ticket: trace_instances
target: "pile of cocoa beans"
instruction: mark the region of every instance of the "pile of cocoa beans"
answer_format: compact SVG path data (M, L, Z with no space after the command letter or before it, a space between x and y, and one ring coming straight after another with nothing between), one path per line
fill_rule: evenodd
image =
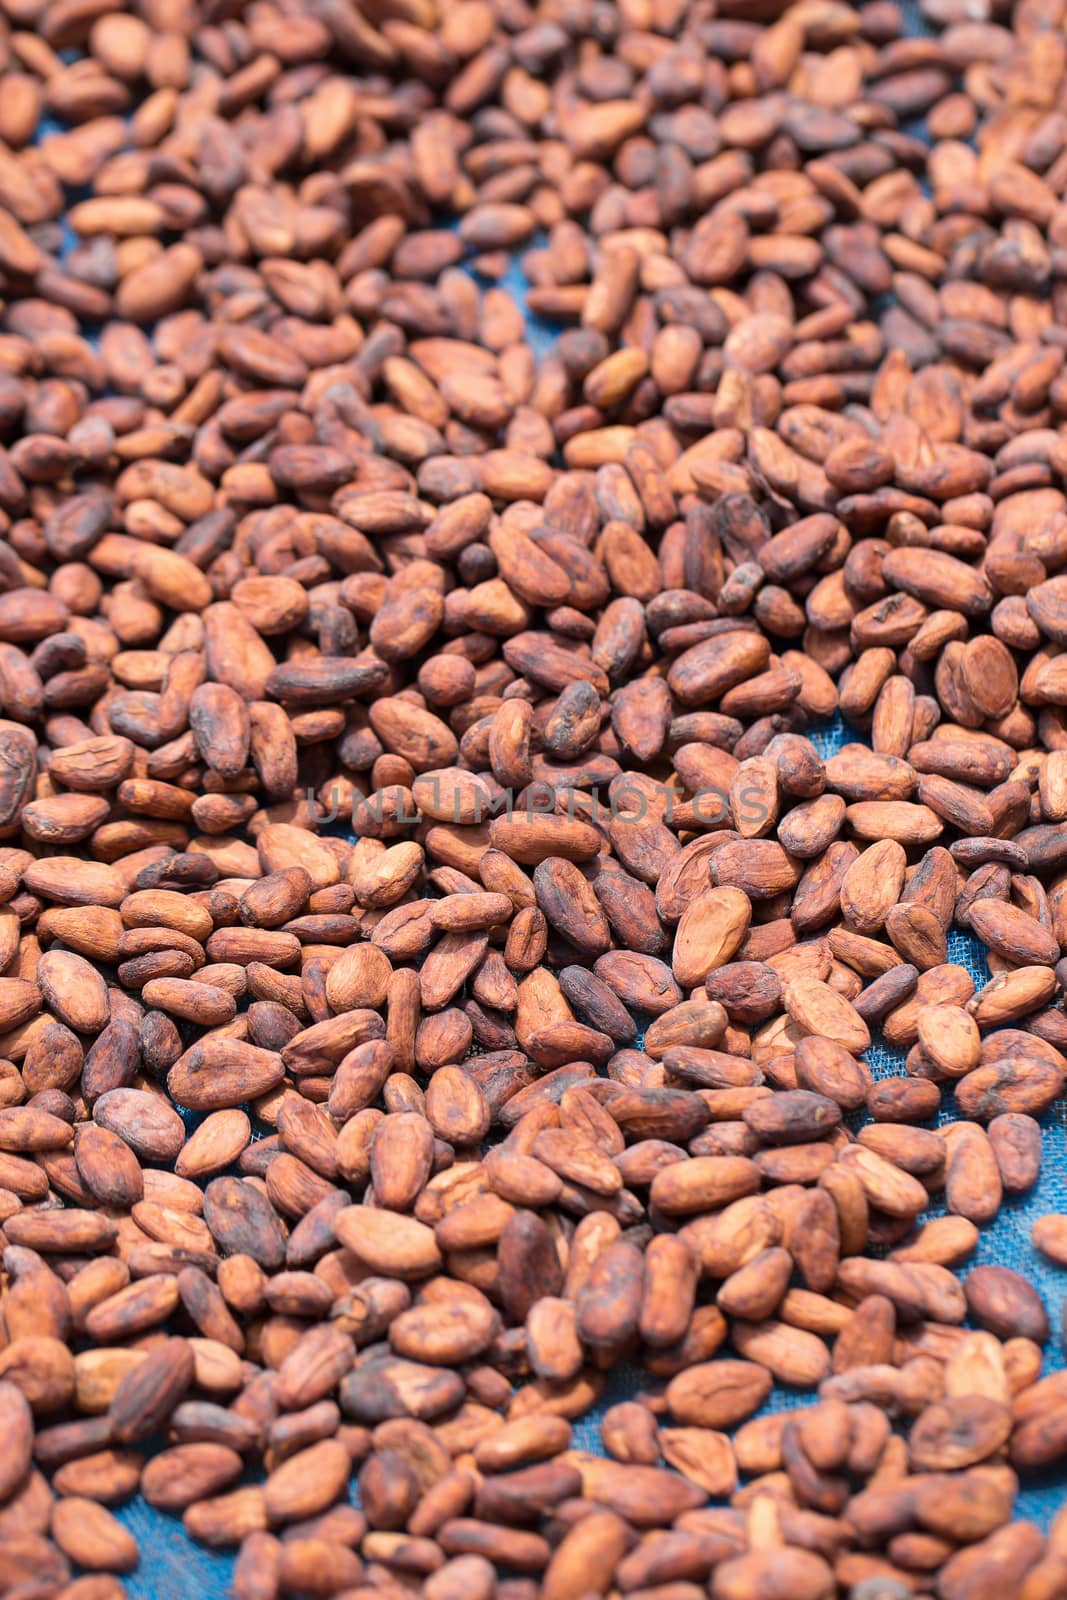
M1062 1140L1067 1054L1067 0L925 0L922 38L890 0L0 0L0 1600L108 1600L173 1592L121 1518L138 1495L208 1547L232 1551L238 1600L1066 1600L1067 1511L1044 1529L1014 1514L1021 1489L1067 1470L1062 1308L981 1244L982 1230L1041 1183L1042 1138ZM1067 1215L1042 1215L1031 1240L1051 1270L1067 1268Z

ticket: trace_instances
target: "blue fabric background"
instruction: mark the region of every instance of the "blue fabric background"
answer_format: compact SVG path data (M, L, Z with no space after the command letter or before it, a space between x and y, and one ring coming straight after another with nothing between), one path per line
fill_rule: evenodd
M1067 1210L1067 1106L1060 1102L1044 1119L1044 1165L1039 1186L1028 1196L1006 1203L992 1228L985 1229L969 1266L994 1263L1009 1266L1024 1274L1040 1291L1052 1316L1053 1334L1046 1355L1045 1372L1064 1367L1060 1307L1067 1289L1067 1273L1045 1263L1030 1244L1031 1223L1044 1212ZM197 1592L207 1600L221 1600L228 1591L233 1569L233 1554L208 1551L188 1540L179 1522L153 1510L139 1496L116 1512L137 1539L143 1555L139 1570L124 1580L132 1600L186 1600ZM1067 1496L1067 1463L1060 1473L1027 1482L1016 1512L1046 1527ZM600 1452L599 1419L606 1407L633 1394L641 1381L637 1370L622 1366L613 1373L601 1407L575 1425L575 1445ZM951 936L948 957L967 966L978 985L990 977L979 944L967 935ZM857 736L836 719L811 734L821 755L828 756ZM902 1071L903 1055L877 1039L866 1057L878 1078ZM539 318L527 317L528 336L536 351L549 349L557 331ZM777 1388L766 1409L773 1411L811 1402L814 1396ZM525 277L516 259L502 282L505 287L524 305ZM909 34L928 33L914 0L906 0L903 7ZM952 1119L951 1098L941 1120ZM42 126L41 133L55 130L55 124ZM922 125L907 130L922 134Z

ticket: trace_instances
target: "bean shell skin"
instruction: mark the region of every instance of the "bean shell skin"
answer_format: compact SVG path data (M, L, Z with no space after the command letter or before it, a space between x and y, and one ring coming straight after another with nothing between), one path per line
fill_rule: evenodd
M187 1505L216 1493L235 1479L241 1471L241 1457L227 1446L206 1442L176 1446L159 1454L147 1465L142 1478L142 1492L150 1504L166 1510L182 1510Z
M6 1422L5 1436L9 1441L9 1448L6 1453L6 1465L2 1481L5 1488L5 1500L16 1491L29 1471L32 1457L33 1424L29 1406L20 1389L6 1380L0 1387L0 1402Z

